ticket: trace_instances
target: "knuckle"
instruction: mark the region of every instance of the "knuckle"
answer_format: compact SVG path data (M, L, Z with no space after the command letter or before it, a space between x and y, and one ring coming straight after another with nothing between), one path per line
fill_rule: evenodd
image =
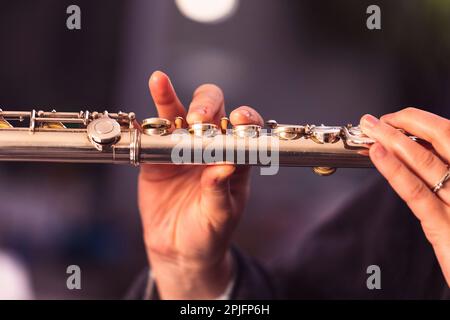
M410 186L410 188L407 194L405 199L407 203L415 202L421 200L426 197L427 193L427 188L424 183L423 183L419 181Z
M388 119L392 118L394 114L390 113L388 114L386 114L380 117L380 120L386 122L387 122Z
M450 120L446 120L444 124L443 125L442 129L443 133L443 137L445 141L450 141Z
M407 107L403 109L399 112L402 113L403 113L407 115L413 115L417 113L418 111L418 109L414 107Z
M388 128L386 131L386 137L389 141L393 142L398 141L403 138L403 134L398 130L393 128Z
M435 167L436 162L437 158L430 152L429 151L425 151L416 156L416 157L415 161L418 165L420 168L427 169L431 169Z
M399 161L395 161L390 168L388 174L389 177L394 178L398 177L398 173L403 171L403 164Z

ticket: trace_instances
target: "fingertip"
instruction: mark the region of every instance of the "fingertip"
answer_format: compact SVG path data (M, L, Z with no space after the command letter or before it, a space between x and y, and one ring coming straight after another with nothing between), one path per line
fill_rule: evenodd
M169 77L163 72L158 70L154 72L153 72L149 79L149 86L151 90L166 89L170 83Z
M232 111L230 115L230 120L233 125L242 124L246 124L251 122L253 117L252 113L244 106L242 106Z
M158 82L161 78L167 77L167 75L161 71L157 70L151 74L151 75L149 79L149 85L151 85Z
M362 128L364 124L366 118L372 116L369 114L365 114L360 118L360 122L359 123Z
M230 115L230 120L233 125L256 124L261 126L265 123L264 122L261 116L252 108L248 106L242 106L232 111Z
M189 124L202 123L213 123L217 124L220 118L224 116L225 113L224 108L224 98L222 90L216 85L207 83L209 84L204 84L198 87L193 94L193 98L190 104L188 113L187 117L187 121Z
M197 107L192 107L190 108L186 119L189 124L202 123L207 122L211 122L212 120L212 115L209 108L205 106L195 106Z
M154 71L150 78L149 83L150 93L156 106L159 116L169 119L175 118L177 116L184 116L185 112L184 108L179 100L177 96L174 88L169 77L165 73L161 71Z
M379 122L379 119L369 114L367 114L363 116L360 121L360 126L361 128L364 133L369 135L370 136L372 132L375 127Z

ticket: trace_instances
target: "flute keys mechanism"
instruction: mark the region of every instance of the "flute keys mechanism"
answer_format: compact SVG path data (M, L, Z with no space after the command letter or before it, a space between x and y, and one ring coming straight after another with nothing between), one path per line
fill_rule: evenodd
M189 128L189 133L193 134L194 136L201 137L212 137L220 133L220 131L216 125L215 124L207 123L194 123L196 124L192 124Z
M41 128L50 129L64 129L66 128L63 123L59 122L55 122L47 121L49 122L44 122L40 123L39 127ZM37 114L38 117L43 117L44 115L44 111L38 111ZM56 110L52 110L51 113L56 114Z
M233 134L236 136L240 138L255 138L259 136L261 130L261 126L257 125L235 125L233 129Z
M13 127L8 121L1 117L0 118L0 128L3 129L13 128Z
M230 121L228 117L222 117L220 123L220 127L222 134L226 134L227 132L228 126Z
M272 133L272 135L277 136L279 139L284 140L293 140L298 139L304 136L305 132L305 126L297 125L293 125L279 124L274 120L270 120L266 122L266 126L270 128Z
M0 129L6 129L13 128L13 126L3 117L1 113L4 111L1 108L0 110Z
M336 172L336 168L328 167L313 167L312 169L314 173L320 176L329 176Z
M333 127L321 125L319 126L307 126L307 127L305 132L308 137L315 142L320 144L329 143L334 143L338 141L339 141L341 134L342 128L340 127Z
M106 115L101 117L94 120L88 125L87 129L87 133L90 140L93 144L98 150L102 151L106 149L119 140L121 136L121 129L119 124L116 120L112 119Z
M175 129L182 129L183 127L184 121L183 117L177 116L179 117L176 117L174 121L175 127Z
M148 118L143 120L141 126L143 130L143 133L147 135L160 136L168 134L169 130L171 127L171 123L169 120L162 118Z
M343 133L345 137L347 144L354 146L363 145L368 145L372 144L376 141L375 140L369 137L364 134L363 133L360 127L358 126L353 127L352 125L348 125L344 127L343 128Z

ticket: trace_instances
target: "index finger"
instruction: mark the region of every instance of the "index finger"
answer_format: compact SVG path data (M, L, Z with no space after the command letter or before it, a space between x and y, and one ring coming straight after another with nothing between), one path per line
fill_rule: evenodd
M184 117L186 112L182 104L178 98L171 82L168 76L164 73L160 71L155 71L152 75L149 80L149 86L150 92L156 106L158 116L172 121L179 116Z
M382 116L380 120L397 128L400 128L410 133L431 143L437 152L448 162L450 162L450 149L449 145L450 137L450 120L444 118L426 111L414 108L407 108L400 111Z
M248 188L249 184L251 166L238 166L235 173L230 181L230 190L235 197L240 198L242 202L244 202L249 192ZM263 126L264 124L263 118L261 116L256 110L248 106L241 106L231 112L230 117L230 121L233 126L242 125L256 125Z

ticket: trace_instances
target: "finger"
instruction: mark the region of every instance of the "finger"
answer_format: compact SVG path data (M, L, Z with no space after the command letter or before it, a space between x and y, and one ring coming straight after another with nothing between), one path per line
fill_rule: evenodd
M169 78L166 74L160 71L155 71L151 76L149 80L149 86L150 92L155 104L158 114L158 116L169 120L173 122L176 117L179 116L184 117L186 112L182 104L178 98ZM172 175L175 175L187 169L182 166L164 165L166 164L156 165L147 164L141 166L141 173L140 177L147 181L164 179Z
M252 167L244 165L236 166L236 170L232 176L230 180L230 191L233 196L236 200L238 205L242 205L242 210L245 205L249 196L250 192L250 188L251 168Z
M221 165L219 166L213 166L206 168L202 178L203 194L207 195L206 199L215 199L213 206L209 205L210 209L219 210L224 206L229 204L231 193L236 199L236 203L243 205L249 192L250 166L243 166ZM231 123L234 125L249 124L263 125L263 119L255 110L247 106L243 106L233 111L230 116ZM215 221L226 219L228 215L215 215ZM239 212L240 210L235 210Z
M248 106L241 106L233 111L230 115L230 122L234 125L238 125L253 124L262 126L264 125L264 121L260 114L252 108Z
M200 183L201 187L201 202L202 212L205 212L207 219L212 225L216 231L223 227L224 224L228 219L233 218L229 215L234 211L232 209L229 180L235 170L235 166L231 165L217 165L213 166L208 166L203 170Z
M370 147L370 157L375 166L386 179L399 196L405 201L420 221L428 226L438 226L445 218L442 213L444 206L442 202L438 199L419 177L418 177L391 151L381 145L382 144L378 142Z
M361 127L364 133L380 142L383 146L392 151L417 175L425 181L429 187L432 187L448 170L446 165L434 154L419 144L413 141L400 131L381 121L370 115L364 115L361 120ZM450 202L450 194L443 190L440 194Z
M189 107L189 111L187 117L187 122L191 124L204 122L202 123L213 123L218 124L221 117L225 116L224 97L223 93L221 89L215 85L211 84L204 84L197 88L194 93L192 101Z
M149 86L150 92L156 106L159 117L161 117L172 121L178 116L184 117L186 112L182 104L178 98L171 82L167 75L160 71L155 71L152 75L149 80Z
M241 202L244 202L248 195L249 191L250 174L251 168L250 166L239 166L237 169L230 182L231 193L235 196L240 199ZM242 106L232 111L230 115L230 121L232 125L250 125L252 124L262 126L264 125L264 121L260 114L255 110L248 106Z
M431 143L438 153L448 162L450 162L450 120L428 112L414 108L407 108L398 112L386 115L381 118L381 120L397 128L401 128L409 133L421 138Z

